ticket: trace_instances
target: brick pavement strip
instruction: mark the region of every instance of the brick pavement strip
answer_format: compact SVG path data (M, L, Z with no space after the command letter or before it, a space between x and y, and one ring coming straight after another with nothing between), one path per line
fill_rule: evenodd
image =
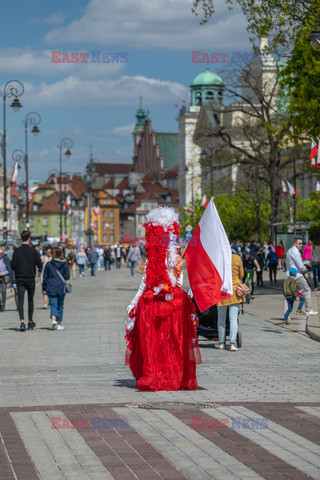
M65 331L49 331L49 311L41 309L42 303L41 292L37 286L35 317L37 328L31 332L19 333L17 313L12 299L7 302L8 310L0 315L0 480L43 480L64 478L68 480L81 477L85 471L88 479L113 478L117 480L152 479L215 478L221 480L235 478L297 479L320 478L318 456L320 429L319 415L320 344L309 339L298 324L289 330L280 325L282 297L276 290L266 289L258 293L254 302L245 308L246 313L240 317L240 327L243 337L243 347L237 352L216 349L213 342L199 338L203 362L197 369L200 390L172 392L139 392L129 370L124 364L124 320L126 309L138 286L139 278L132 278L126 268L110 272L98 272L96 277L86 277L73 281L73 293L66 298ZM269 419L274 430L266 431L264 435L253 430L235 431L229 428L225 431L204 430L194 431L188 407L185 411L147 411L133 406L147 402L220 403L221 407L209 410L215 415L261 416ZM131 415L130 428L119 431L93 429L87 430L53 431L50 426L50 416L55 415L112 418L120 413L118 409ZM193 414L212 418L207 409Z

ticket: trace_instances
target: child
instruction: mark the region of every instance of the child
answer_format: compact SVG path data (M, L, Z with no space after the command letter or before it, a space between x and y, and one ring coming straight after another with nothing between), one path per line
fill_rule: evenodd
M305 301L304 297L299 298L297 291L298 287L297 288L296 276L299 271L295 268L291 268L289 271L289 277L284 281L283 288L283 292L288 304L288 308L285 314L283 324L289 324L288 318L293 308L294 300L300 301L297 312L300 313L303 305Z

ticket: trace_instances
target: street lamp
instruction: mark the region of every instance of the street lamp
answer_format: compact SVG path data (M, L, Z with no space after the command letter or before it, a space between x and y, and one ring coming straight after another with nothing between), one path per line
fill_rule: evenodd
M3 230L3 235L4 243L7 244L7 229L8 225L7 210L7 177L6 146L6 98L14 97L12 104L10 106L16 114L22 106L18 98L24 93L24 88L23 84L19 81L15 80L11 80L4 85L3 90L0 90L0 96L3 100L3 132L1 138L1 147L3 159L3 172L4 194L4 207Z
M88 238L88 243L91 247L92 243L92 235L93 233L91 225L92 214L91 209L92 211L92 187L93 181L94 165L94 161L92 155L92 146L90 146L90 161L86 168L86 170L85 181L87 186L88 192L88 207L87 205L88 211L88 226L86 232L85 232Z
M71 155L71 153L70 149L72 148L73 144L72 140L68 138L64 138L60 141L59 148L58 146L60 153L60 173L59 186L60 208L60 240L62 243L62 150L65 149L65 156L69 159Z
M26 173L26 210L26 223L29 224L29 182L28 159L28 125L33 125L31 132L36 138L40 131L37 126L41 121L40 115L36 112L29 112L26 116L22 123L24 124L25 128L25 152L24 161ZM16 161L14 157L12 153L12 158ZM20 153L21 151L15 151Z
M314 27L319 27L320 25L320 14L317 12L320 12L320 7L313 7L308 13L307 17L307 21L310 25ZM308 39L310 42L313 49L316 50L320 49L320 31L316 28L311 32L311 33ZM311 13L315 18L314 22L310 21L310 17Z

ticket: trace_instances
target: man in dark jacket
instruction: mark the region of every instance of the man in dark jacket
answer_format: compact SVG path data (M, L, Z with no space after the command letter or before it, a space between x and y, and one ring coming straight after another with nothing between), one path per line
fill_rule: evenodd
M89 267L91 271L91 275L94 276L95 276L95 272L97 263L99 256L97 251L93 248L94 249L89 249L88 255Z
M0 305L0 312L5 312L6 294L7 283L10 278L12 284L16 287L15 282L15 276L13 271L11 267L9 258L4 254L4 252L3 248L0 248L0 286L2 297Z
M26 327L24 317L24 301L25 289L28 293L28 329L32 330L36 325L33 319L34 303L33 299L35 291L35 286L36 266L41 272L42 268L42 262L39 253L34 248L30 246L31 232L27 230L25 230L21 233L22 245L14 251L11 263L11 267L15 274L18 293L18 308L20 319L20 331L25 331Z

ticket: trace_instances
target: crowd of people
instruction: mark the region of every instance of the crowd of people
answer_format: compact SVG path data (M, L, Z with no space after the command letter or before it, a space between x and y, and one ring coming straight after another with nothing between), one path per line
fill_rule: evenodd
M286 254L283 242L281 240L275 245L265 242L262 245L260 242L254 241L243 243L238 240L237 242L231 242L231 247L233 251L239 255L242 259L244 271L244 277L249 272L251 276L253 286L254 288L254 276L256 273L256 285L259 287L264 287L263 271L269 271L269 282L277 284L277 274L279 270L288 271L288 267L286 258ZM318 290L320 283L320 248L319 239L312 240L314 241L309 240L302 250L302 261L305 266L306 272L312 271L313 277L313 287L315 291Z

